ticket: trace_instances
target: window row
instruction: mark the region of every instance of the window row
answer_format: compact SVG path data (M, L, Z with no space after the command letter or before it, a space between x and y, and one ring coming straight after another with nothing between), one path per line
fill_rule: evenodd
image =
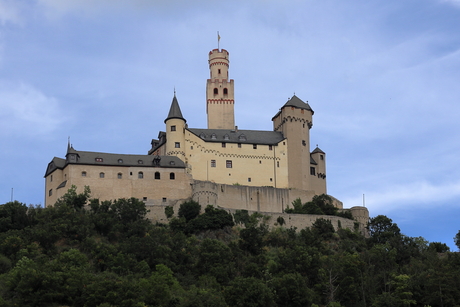
M218 95L219 91L218 88L214 88L213 93L214 95ZM228 89L226 88L223 89L223 94L226 95L228 95Z
M226 160L226 168L232 168L232 160ZM210 162L210 166L214 168L217 166L216 160L211 160ZM277 167L279 167L279 161L277 161ZM259 160L259 164L262 164L262 162L263 161Z
M157 180L161 179L161 175L160 172L155 172L154 177L154 179L158 179ZM142 172L138 172L138 177L139 179L143 179L144 177L144 173ZM175 179L175 173L173 172L172 171L169 175L170 179L173 180ZM100 172L99 174L99 178L105 178L105 174L104 172ZM117 176L118 179L122 179L123 177L123 173L118 173ZM87 172L84 171L81 173L82 177L86 177L87 176ZM129 175L133 175L131 171Z

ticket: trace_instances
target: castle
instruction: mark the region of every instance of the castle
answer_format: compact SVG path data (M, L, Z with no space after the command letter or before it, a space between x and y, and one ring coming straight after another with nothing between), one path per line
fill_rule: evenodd
M224 49L215 49L209 52L210 77L206 85L207 129L189 128L181 110L175 92L165 123L165 131L160 131L157 139L152 140L150 149L146 155L130 155L82 151L76 151L69 142L65 159L56 157L49 163L45 175L45 206L51 206L74 184L81 192L84 186L90 186L92 197L104 200L132 197L142 199L151 209L151 219L164 220L164 206L176 206L187 199L193 199L205 206L209 204L230 210L244 209L252 211L281 214L292 201L299 197L304 202L309 201L315 195L326 194L326 153L317 147L310 152L310 130L313 125L313 111L309 104L294 96L287 101L273 117L273 131L243 130L235 126L234 105L234 80L229 79L229 53ZM361 222L366 223L368 218L367 208L353 207L352 214ZM342 203L335 199L335 205L342 210Z

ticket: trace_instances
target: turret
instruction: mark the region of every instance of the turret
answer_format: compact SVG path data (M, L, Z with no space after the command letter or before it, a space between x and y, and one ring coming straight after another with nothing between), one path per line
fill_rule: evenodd
M206 92L208 129L234 129L235 125L234 114L234 80L229 80L229 75L228 71L229 67L229 53L224 49L214 49L209 54L209 59L210 79L207 80Z
M172 155L177 156L181 158L185 158L184 146L185 148L185 127L186 121L183 117L175 93L174 95L168 116L165 120L166 128L166 155Z
M312 122L313 111L309 105L294 95L287 101L276 115L272 119L274 127L274 131L281 131L287 140L288 168L288 183L290 188L308 190L312 190L310 182L311 176L316 176L311 173L310 148L310 138L309 131L313 125Z

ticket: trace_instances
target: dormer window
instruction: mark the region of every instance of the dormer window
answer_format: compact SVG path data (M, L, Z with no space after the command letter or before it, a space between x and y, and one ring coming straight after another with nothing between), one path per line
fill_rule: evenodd
M239 141L246 141L247 140L245 135L243 134L242 134L238 137Z
M138 164L143 164L143 160L138 160Z
M123 163L123 159L118 159L118 163L121 163L119 164Z
M211 135L211 139L215 139L214 140L217 138L215 133L214 133Z
M170 161L169 164L171 165L175 165L175 161Z
M96 160L94 161L99 162L103 162L103 158L98 158L100 157L94 159Z
M224 135L224 140L229 140L229 135L227 134Z
M207 136L203 133L201 133L200 136L200 138L205 139L206 137Z

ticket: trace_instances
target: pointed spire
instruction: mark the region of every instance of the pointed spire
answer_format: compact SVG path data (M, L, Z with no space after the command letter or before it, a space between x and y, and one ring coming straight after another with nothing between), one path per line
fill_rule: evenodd
M175 89L174 91L174 96L171 105L170 110L168 116L165 120L165 124L169 119L171 119L175 118L184 120L185 123L187 121L183 118L175 93Z

